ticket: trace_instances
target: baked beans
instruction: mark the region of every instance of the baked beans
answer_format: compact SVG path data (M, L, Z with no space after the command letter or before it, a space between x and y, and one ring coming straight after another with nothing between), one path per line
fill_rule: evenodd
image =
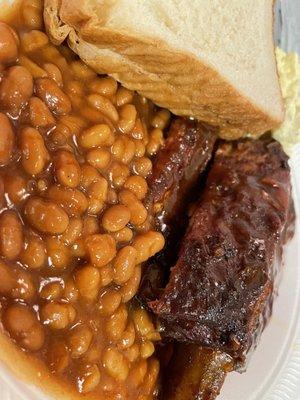
M154 354L154 344L160 337L146 311L132 301L138 290L142 271L141 264L161 249L164 243L162 235L151 230L151 218L143 202L147 195L147 179L152 169L151 156L157 152L163 143L163 128L169 124L169 114L156 108L133 92L121 86L111 77L99 76L82 62L67 48L53 46L43 29L42 4L39 0L22 0L21 25L15 29L4 23L0 22L0 124L2 129L0 137L0 321L10 337L26 352L37 352L37 357L47 365L52 373L73 385L83 394L92 392L96 397L141 400L141 396L153 397L158 369Z

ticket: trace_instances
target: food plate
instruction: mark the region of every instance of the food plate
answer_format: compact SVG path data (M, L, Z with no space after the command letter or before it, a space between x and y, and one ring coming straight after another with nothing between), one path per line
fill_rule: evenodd
M300 144L295 150L294 154L290 161L292 172L295 204L298 216L295 237L288 245L285 252L285 264L279 292L279 299L275 302L273 318L264 333L259 346L251 360L246 374L241 375L233 373L228 376L220 396L218 400L300 400L300 272L299 268L300 260L300 215L299 211L300 205ZM300 4L298 0L283 0L281 12L277 13L278 27L277 31L280 45L287 50L300 50L300 28L299 24L300 10ZM0 365L0 400L48 400L50 399L33 387L16 380L3 365ZM0 5L8 1L0 1Z

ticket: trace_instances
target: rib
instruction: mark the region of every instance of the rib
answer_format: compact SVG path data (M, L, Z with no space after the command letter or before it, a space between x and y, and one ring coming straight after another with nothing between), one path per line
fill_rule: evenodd
M166 241L165 252L160 254L160 263L165 266L165 259L169 263L176 260L171 260L173 254L176 254L175 248L178 242L178 227L181 232L185 227L187 205L191 198L191 194L197 185L211 158L217 137L217 129L194 120L182 118L177 118L172 124L163 148L159 152L153 164L153 170L152 174L148 179L149 194L146 203L151 210L155 218L154 222L158 230L163 231ZM172 248L172 255L167 249ZM173 229L176 225L177 229Z
M172 125L164 146L159 152L154 163L152 176L148 179L149 193L147 202L154 212L156 228L164 232L166 243L165 249L147 265L144 272L141 293L143 300L153 300L159 295L170 266L176 259L176 248L182 238L188 219L187 210L194 193L198 193L200 184L208 164L211 159L217 136L216 129L194 121L180 118L174 121ZM232 359L226 354L206 349L196 345L173 343L166 346L173 349L173 354L168 363L162 362L162 386L160 396L161 400L214 400L219 393L226 375L232 368Z
M281 261L282 245L286 242L288 228L292 220L292 207L290 173L286 157L279 144L269 139L257 141L245 141L237 143L221 143L217 151L203 192L190 220L189 226L181 244L178 261L171 270L169 282L157 300L148 302L149 306L158 316L163 334L168 338L183 342L193 343L226 352L234 358L237 366L242 366L250 349L256 345L259 336L271 314L277 272Z

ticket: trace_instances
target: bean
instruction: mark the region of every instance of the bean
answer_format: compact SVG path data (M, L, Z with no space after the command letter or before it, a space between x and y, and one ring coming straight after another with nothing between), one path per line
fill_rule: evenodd
M51 142L55 145L51 148L54 150L58 147L62 147L67 145L67 140L71 137L71 133L68 127L63 124L59 123L58 122L53 130L51 130L50 134Z
M133 233L131 229L129 227L125 227L119 231L112 233L113 237L115 238L116 242L129 242L131 241L133 237Z
M9 63L15 61L18 55L18 44L16 38L17 37L15 32L10 27L10 26L5 23L1 22L0 25L0 63Z
M87 393L92 391L97 388L98 384L99 386L101 376L100 371L97 365L93 364L94 365L88 365L85 370L85 371L79 378L78 382L80 382L80 384L78 388L80 393Z
M117 341L121 338L122 334L126 328L128 315L128 312L125 306L121 305L109 318L106 324L105 330L107 336L110 340Z
M131 134L132 138L133 138L140 142L140 140L145 138L145 128L140 118L137 118L135 122L135 124L131 132Z
M107 124L99 124L91 127L86 130L83 131L79 139L79 143L83 148L90 149L96 147L105 146L109 146L113 144L114 137L112 132L110 128Z
M171 113L167 110L166 109L162 109L157 112L153 118L151 123L153 127L162 130L166 128L169 122L171 115Z
M66 230L63 234L62 236L62 240L66 245L70 245L74 243L80 236L83 229L84 225L81 219L76 217L74 217L69 220L69 224Z
M38 198L30 198L26 204L24 212L27 219L32 226L39 231L43 233L56 234L60 234L64 232L68 226L69 220L68 216L62 208L55 203Z
M75 277L75 282L80 294L85 300L92 301L96 300L99 292L100 286L100 273L98 269L92 266L87 265L77 271Z
M22 176L17 173L15 173L10 175L10 174L5 176L4 179L4 183L5 191L7 194L11 202L17 205L21 202L26 198L28 194L27 189L27 184L26 180Z
M74 358L78 358L82 356L83 354L87 352L91 344L93 338L93 334L90 328L86 326L82 325L79 325L72 330L69 339L69 345L71 352L71 357Z
M12 157L15 140L15 135L10 122L6 115L2 113L0 113L0 165L3 166L7 165L10 161Z
M106 116L111 119L112 122L118 122L119 118L118 112L110 100L103 96L99 94L92 94L87 97L87 99L90 105L94 107Z
M117 345L119 349L127 349L131 347L134 344L136 336L135 331L134 324L131 322L130 322L119 340L118 345Z
M50 111L44 102L37 97L32 97L29 101L29 111L30 121L33 126L38 128L39 127L45 127L50 125L54 125L55 121L55 120Z
M140 225L145 222L146 219L148 214L146 209L144 206L130 190L126 189L123 189L119 194L119 199L122 204L127 206L130 211L130 222L135 225Z
M135 176L130 176L126 181L124 185L125 188L130 190L135 195L138 200L142 200L144 199L146 195L148 190L148 186L146 181L143 177L133 175Z
M135 106L131 104L126 104L120 108L120 118L118 123L118 127L121 132L125 134L127 134L133 130L136 120L137 112Z
M116 80L110 77L100 78L99 77L95 79L89 84L89 90L92 92L100 94L104 96L110 97L114 95L116 93L118 86Z
M72 95L76 95L79 97L83 97L84 95L84 83L77 80L72 80L66 83L66 89L68 93Z
M99 360L101 356L101 348L96 344L92 344L84 355L84 361L88 362L89 363L99 362Z
M129 210L126 206L122 205L115 205L111 207L106 211L105 210L102 220L102 224L103 226L107 231L114 232L118 231L126 226L126 225L130 220L131 215Z
M44 325L48 326L54 330L64 329L74 321L76 316L76 312L73 306L67 304L63 304L55 302L51 302L42 307L41 312L41 318Z
M19 65L27 69L34 79L47 76L47 75L46 71L41 68L37 63L33 62L30 58L26 56L21 54L19 57Z
M155 350L155 348L152 342L150 341L145 341L147 342L142 343L140 347L141 357L144 359L146 359L152 356Z
M76 302L78 300L79 294L78 290L72 278L70 278L65 282L64 295L63 293L64 299L65 299L69 302L72 303Z
M106 234L96 234L90 236L86 238L85 243L86 249L92 264L98 267L102 267L108 264L115 257L116 253L116 244L114 239L110 235Z
M74 188L78 186L80 182L81 178L81 170L80 166L78 162L72 153L64 150L60 150L54 155L53 160L56 176L59 183L67 187Z
M55 237L47 237L46 242L48 261L50 265L57 269L63 269L67 268L70 262L71 256L70 252L70 248L63 243L59 238Z
M136 174L141 176L145 178L149 175L152 169L152 163L150 159L146 157L142 157L134 161L133 166L133 170Z
M87 198L85 196L80 190L64 187L60 185L52 185L49 190L47 194L48 198L60 204L61 206L69 216L73 216L77 217L81 215L86 211L88 204Z
M143 262L147 260L158 252L163 249L165 242L163 235L158 232L150 231L140 235L136 237L134 241L133 246L137 251L137 263Z
M120 293L116 290L112 289L107 289L100 297L97 306L98 309L100 314L105 316L113 314L118 308L120 305L121 301L121 297Z
M139 265L135 266L134 270L129 280L125 282L121 288L120 289L120 293L122 297L122 302L125 303L132 299L136 294L138 290L141 279L141 267L142 266Z
M146 148L147 148L147 153L151 156L152 156L157 153L157 152L159 149L163 144L164 143L163 132L161 129L155 128L150 134L150 138Z
M100 269L100 278L101 286L104 287L109 285L113 280L113 271L111 266L109 265L105 266Z
M86 191L90 185L94 182L98 181L99 180L101 176L97 169L88 164L84 164L81 168L82 172L81 179L81 185Z
M76 240L72 246L72 253L73 257L80 258L85 258L86 256L86 251L85 247L84 240L83 238L80 238Z
M46 261L46 249L44 243L40 238L36 237L30 237L25 244L25 246L20 255L20 259L22 263L31 269L37 269L41 268L45 265Z
M18 116L22 108L26 105L32 95L33 91L33 80L31 75L25 67L19 66L14 66L9 68L7 73L3 79L0 86L0 98L1 106L5 109L9 111L13 116Z
M14 287L10 294L12 298L19 300L22 300L27 302L31 302L34 298L36 294L36 292L35 285L31 276L28 272L20 269L15 269L14 273L16 282Z
M85 237L98 233L100 229L98 220L96 217L90 216L86 216L83 221L83 223L82 236Z
M140 349L138 344L136 343L135 342L132 346L124 350L123 351L124 356L132 363L136 361L139 358L140 354Z
M45 63L43 66L43 67L47 73L49 78L53 79L59 87L62 87L63 85L63 78L62 74L60 70L55 64L49 63Z
M115 190L111 188L109 190L108 188L107 198L107 202L110 204L117 204L118 202L118 195L116 191L117 190Z
M118 90L116 96L116 102L118 107L120 107L124 105L132 102L133 98L133 92L121 86Z
M39 50L44 47L49 43L49 39L47 35L43 32L38 30L31 30L33 31L26 32L22 35L21 42L23 49L26 53L34 52Z
M43 5L41 1L39 0L23 0L22 7L21 9L22 13L23 21L27 27L34 29L41 29L43 25L42 9Z
M36 351L40 350L44 343L45 337L44 331L36 316L33 311L26 306L16 304L9 307L5 312L3 318L5 327L14 338L20 343L22 347L31 351Z
M136 331L143 337L150 333L151 332L155 331L154 326L148 314L145 309L139 308L134 310L133 315L133 319Z
M104 149L91 149L87 154L86 159L89 164L96 168L101 170L106 168L109 164L110 162L111 156L109 151Z
M103 203L107 200L108 186L108 184L107 180L103 177L99 175L97 179L97 181L91 183L88 190L88 194L90 198L98 200Z
M17 215L12 211L4 211L0 216L0 251L1 255L9 260L13 260L17 258L20 253L22 249L23 243L23 231L21 222Z
M53 301L54 300L59 300L61 297L63 293L63 288L60 282L51 282L43 286L43 287L40 292L40 297L44 299L45 300Z
M139 140L135 140L135 157L136 157L140 158L144 156L146 151L145 144L144 144Z
M68 348L63 340L55 338L56 339L53 339L51 345L50 343L48 354L47 352L48 359L47 359L51 372L56 373L60 373L64 371L65 371L69 364L69 358L70 360L69 352Z
M58 115L62 115L70 113L72 106L69 98L60 88L54 80L47 78L40 78L36 80L36 93L39 98L45 102L45 103L51 111Z
M20 136L20 146L22 153L22 165L26 172L31 175L36 175L42 172L50 158L49 154L47 150L42 136L36 129L28 127L22 130Z
M119 250L115 258L114 263L114 281L119 285L123 284L128 281L131 277L135 269L137 252L132 246L126 246Z
M30 301L34 298L35 294L35 287L31 277L26 271L20 270L7 265L7 264L0 260L0 273L1 277L0 288L0 293L11 296L14 300L15 299L26 301Z
M113 162L109 169L108 173L110 181L112 182L115 187L119 187L123 186L130 174L130 172L129 168L125 165L118 162Z
M109 348L104 351L103 358L103 365L109 375L115 379L119 381L125 381L128 375L129 371L128 363L127 362L123 355L117 349L113 348Z
M69 115L64 115L59 118L59 121L68 128L72 135L78 136L82 129L86 126L86 122L81 118L79 116Z
M135 154L135 144L131 139L126 136L117 139L114 143L112 147L111 151L115 159L125 164L129 164L132 160Z

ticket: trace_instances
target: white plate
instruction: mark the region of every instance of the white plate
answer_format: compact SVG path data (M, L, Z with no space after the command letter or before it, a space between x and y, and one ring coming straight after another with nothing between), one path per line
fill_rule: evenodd
M279 297L275 303L273 316L270 323L263 334L261 341L251 360L247 372L242 375L235 373L230 374L226 380L223 390L218 400L300 400L300 212L300 144L290 162L294 188L294 199L298 216L295 237L288 245L285 252L285 267L279 291ZM300 50L300 0L283 0L281 6L282 10L279 15L277 32L278 40L282 47L288 50ZM4 366L0 365L0 400L49 400L49 398L33 387L17 380L8 372ZM0 0L0 4L5 0Z

